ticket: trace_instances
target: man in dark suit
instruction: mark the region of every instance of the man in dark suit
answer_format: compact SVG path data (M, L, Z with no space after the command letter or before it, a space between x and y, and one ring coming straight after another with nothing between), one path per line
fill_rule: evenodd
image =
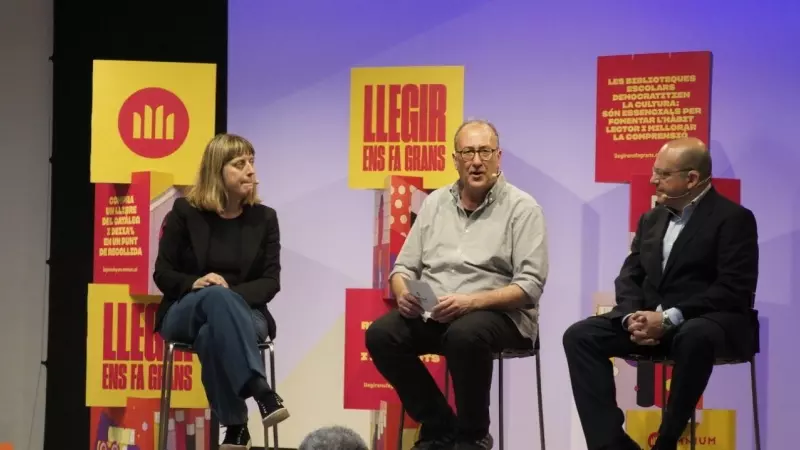
M563 341L575 400L589 450L636 450L640 448L623 430L624 415L616 403L611 357L622 357L633 354L647 356L668 356L674 363L669 399L654 449L673 450L709 380L715 359L721 357L753 354L754 332L750 319L751 302L757 285L759 251L756 221L751 211L719 195L711 184L711 157L704 143L694 138L684 138L666 143L656 157L651 181L656 187L658 205L640 218L630 251L615 282L617 304L611 312L579 321L565 331Z

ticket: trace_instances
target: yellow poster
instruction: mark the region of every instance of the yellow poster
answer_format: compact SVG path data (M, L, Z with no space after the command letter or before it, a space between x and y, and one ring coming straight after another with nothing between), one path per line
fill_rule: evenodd
M90 284L88 288L88 306L86 384L86 406L107 407L125 407L129 397L143 399L160 398L163 351L163 341L153 328L160 296L130 296L127 285ZM208 404L201 380L200 364L196 354L176 351L173 370L171 407L176 408L205 408Z
M177 185L192 185L205 146L215 132L216 65L210 64L95 60L93 68L93 89L91 155L91 183L129 183L132 172L155 171L172 174Z
M695 430L696 450L736 450L736 410L719 410L707 409L700 412ZM661 411L656 409L628 410L626 414L626 431L643 449L650 449L654 445L658 435L658 430L661 420ZM679 440L678 450L690 450L690 430L688 426Z
M464 90L464 68L460 66L424 66L408 67L354 68L351 72L351 105L348 186L353 189L383 189L387 175L396 175L422 177L425 189L434 189L453 182L457 177L452 158L454 133L463 120Z

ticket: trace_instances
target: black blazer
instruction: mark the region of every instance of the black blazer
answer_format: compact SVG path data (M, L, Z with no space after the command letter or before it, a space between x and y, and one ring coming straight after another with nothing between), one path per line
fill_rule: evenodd
M184 198L177 198L174 203L171 211L167 214L160 241L153 277L156 285L164 294L158 309L155 324L155 331L159 330L168 308L192 290L192 283L209 272L205 269L210 233L207 218L202 216L215 213L197 210ZM258 204L253 206L245 206L243 212L241 278L242 282L229 288L242 296L251 307L262 309L268 321L268 333L271 338L275 337L276 328L274 320L265 307L280 290L280 235L276 211L266 206Z
M690 219L674 244L665 268L662 272L662 241L668 225L670 213L665 207L656 207L641 216L631 247L631 252L625 260L615 284L617 306L607 316L619 318L638 310L655 310L660 303L664 309L678 307L686 320L702 316L721 324L733 346L748 353L754 340L751 309L757 285L759 258L758 234L755 217L750 210L723 197L712 187L698 203Z

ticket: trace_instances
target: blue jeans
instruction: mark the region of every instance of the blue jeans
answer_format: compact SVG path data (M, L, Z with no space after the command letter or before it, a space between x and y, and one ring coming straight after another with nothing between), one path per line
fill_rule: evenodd
M239 425L247 423L247 408L243 394L249 380L256 376L266 378L262 358L257 346L267 338L267 322L262 312L251 308L239 294L220 286L211 286L191 292L170 307L166 314L160 333L165 340L192 344L202 366L201 377L211 408L222 425Z

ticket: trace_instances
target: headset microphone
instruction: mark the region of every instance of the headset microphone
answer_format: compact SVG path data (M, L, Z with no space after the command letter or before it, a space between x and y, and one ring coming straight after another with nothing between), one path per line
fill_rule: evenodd
M673 199L671 200L683 198L691 194L692 192L691 190L687 190L687 191L680 195L676 196L671 196L665 193L660 194L660 199L662 202L667 199ZM711 180L711 175L698 183L697 186L699 186L705 184Z
M691 194L691 191L687 191L682 194L677 196L671 196L665 193L660 195L664 199L678 199L683 198Z

